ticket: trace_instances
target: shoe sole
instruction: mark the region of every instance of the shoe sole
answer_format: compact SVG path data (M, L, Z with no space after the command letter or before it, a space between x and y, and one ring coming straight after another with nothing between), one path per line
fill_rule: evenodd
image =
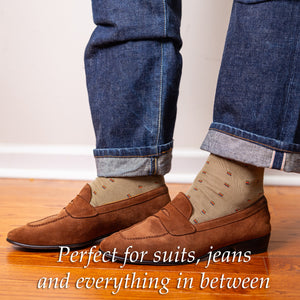
M214 250L212 253L219 251L222 253L226 251L231 251L230 255L232 255L240 251L241 251L243 255L246 251L250 251L252 253L249 255L256 254L266 252L269 244L270 234L266 235L266 236L246 241L234 244ZM147 265L159 265L164 266L179 265L192 264L199 261L203 261L207 260L209 255L207 254L197 258L191 262L161 262L155 263L152 261L141 261L131 262L127 259L126 264ZM124 263L124 257L114 256L116 262ZM103 254L105 253L105 257L109 259L113 259L113 256L99 249Z
M34 251L38 250L39 251L60 251L60 247L69 247L71 251L72 250L85 248L94 245L98 243L103 239L110 235L110 234L103 236L102 236L92 240L86 242L74 244L54 245L35 245L25 244L14 241L7 238L6 240L10 243L19 248L30 251L30 250Z

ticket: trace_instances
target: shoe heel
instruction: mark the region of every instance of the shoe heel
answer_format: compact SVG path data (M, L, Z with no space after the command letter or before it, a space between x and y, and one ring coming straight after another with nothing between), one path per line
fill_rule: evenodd
M254 239L239 243L236 244L231 246L232 249L237 252L240 251L242 252L251 251L251 254L256 254L266 252L268 247L270 236L270 234L267 235L263 237Z

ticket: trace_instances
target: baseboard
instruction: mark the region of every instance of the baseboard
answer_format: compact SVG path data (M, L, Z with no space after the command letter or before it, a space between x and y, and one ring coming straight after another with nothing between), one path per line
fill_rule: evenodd
M48 179L92 180L96 176L94 160L92 154L93 146L71 145L22 145L0 144L0 178L25 178ZM208 156L207 152L192 148L178 148L173 151L172 171L165 176L168 183L191 183ZM272 185L300 186L300 174L282 172L274 170L266 170L265 175L265 185Z

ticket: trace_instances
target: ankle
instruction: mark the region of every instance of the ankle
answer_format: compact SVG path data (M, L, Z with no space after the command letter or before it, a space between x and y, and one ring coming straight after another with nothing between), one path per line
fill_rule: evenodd
M211 154L208 158L207 162L197 176L187 194L194 208L194 211L191 220L197 223L220 217L236 212L249 206L258 200L263 194L263 179L264 169L216 156Z
M157 188L165 184L163 176L157 176L149 176L127 177L118 177L114 178L98 177L92 182L90 184L92 190L92 194L91 205L97 206L121 200L133 197L139 194L142 194L149 191Z

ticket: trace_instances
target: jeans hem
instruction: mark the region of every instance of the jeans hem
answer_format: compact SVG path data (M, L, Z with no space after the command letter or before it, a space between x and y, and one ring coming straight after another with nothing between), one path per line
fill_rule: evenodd
M97 148L93 150L95 158L132 158L157 157L170 151L172 151L173 144L173 140L171 142L164 144L152 146L141 147L119 148Z
M243 130L223 123L213 122L210 127L210 129L225 133L234 137L239 138L252 143L255 143L261 146L268 148L272 150L300 154L300 144L289 143L272 138L267 137Z
M173 142L171 142L166 144L150 147L128 148L114 149L94 149L94 153L97 171L97 176L108 177L127 177L140 176L163 175L167 174L171 170L172 150Z
M289 149L295 149L300 146L295 144L286 145L288 149L287 150L273 146L276 140L272 140L272 144L267 142L271 139L256 135L256 139L249 139L251 133L219 123L212 123L212 124L201 146L201 149L223 157L239 161L259 167L282 170L288 172L300 173L300 152L296 151L294 152ZM235 133L242 133L242 135L238 135ZM278 141L278 144L283 144L282 142Z

